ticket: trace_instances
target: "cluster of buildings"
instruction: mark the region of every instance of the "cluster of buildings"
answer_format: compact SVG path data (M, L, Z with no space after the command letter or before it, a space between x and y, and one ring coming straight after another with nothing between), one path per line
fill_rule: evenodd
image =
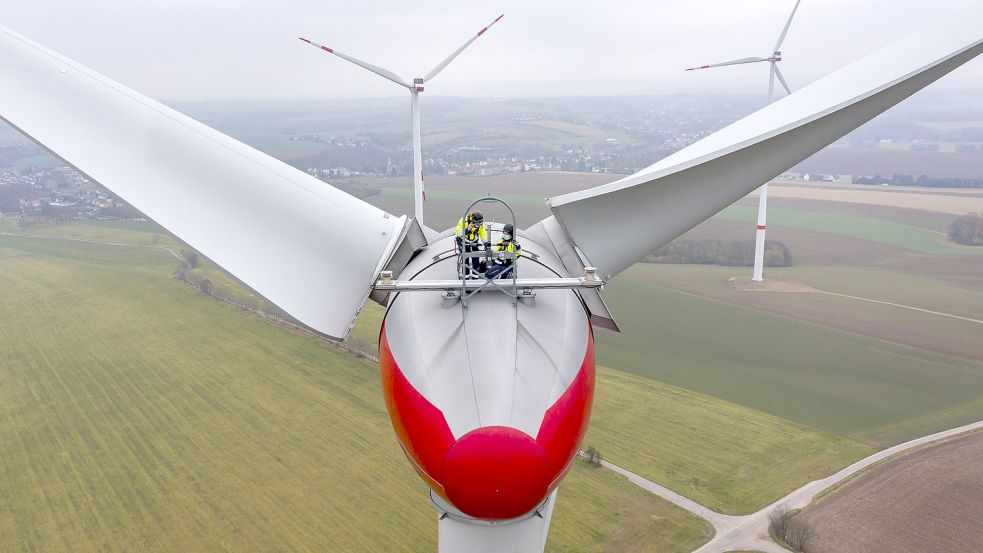
M543 155L526 157L512 156L488 156L482 159L475 159L463 161L439 157L425 159L425 167L428 173L435 174L473 176L482 176L533 171L568 171L602 173L622 172L626 169L620 162L621 157L618 153L604 152L595 152L585 148L583 149L569 149L557 155Z
M503 155L478 157L473 154L488 150L476 147L449 148L443 155L423 158L425 174L472 176L483 176L534 171L561 171L607 173L622 173L631 169L622 163L622 157L619 153L603 152L594 152L589 149L569 149L557 155L544 155L525 157ZM410 162L401 163L388 158L384 166L375 169L359 170L340 165L329 167L309 167L305 169L307 173L319 178L331 178L405 176L410 175L412 166ZM463 151L467 153L467 159L463 160L454 158Z
M0 172L0 214L6 217L27 217L43 216L66 220L133 218L135 211L124 202L95 184L76 171L68 167L57 167L48 169L36 169L17 172Z

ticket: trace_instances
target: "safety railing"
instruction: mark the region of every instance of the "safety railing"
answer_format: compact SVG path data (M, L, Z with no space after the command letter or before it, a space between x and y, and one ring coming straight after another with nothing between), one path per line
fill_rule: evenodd
M512 297L513 304L519 299L517 283L518 277L517 255L512 252L493 252L499 254L505 254L500 256L493 255L491 243L491 225L486 226L487 241L482 244L467 239L467 218L477 205L484 203L499 203L507 209L511 217L513 229L517 228L517 223L514 211L509 204L502 199L492 196L488 196L474 200L466 209L461 219L465 224L462 234L462 240L458 265L458 272L461 283L460 289L462 305L466 306L469 298L480 291L486 289L496 289ZM496 258L509 266L501 272L510 272L511 288L498 282L503 279L500 273L489 276L490 270ZM483 280L481 287L470 289L467 284L476 273L479 281ZM479 260L479 266L483 260L485 268L484 272L475 271L473 260ZM475 249L469 252L469 247Z
M433 263L448 261L456 256L457 280L435 280L395 280L391 271L382 271L373 287L377 290L395 292L443 291L445 300L459 301L466 308L468 300L476 294L485 291L498 291L510 296L514 304L519 300L534 300L534 289L592 289L604 287L605 282L597 276L597 271L592 267L586 267L584 276L568 278L519 278L519 258L528 257L535 262L540 257L532 252L523 251L517 252L493 251L491 245L491 224L486 227L487 241L468 240L466 233L461 237L460 247L443 251L433 256ZM512 219L513 230L517 226L514 212L507 202L497 197L487 196L476 200L470 204L461 220L465 221L476 205L483 203L500 203L507 208ZM502 270L488 274L497 260L507 266ZM483 272L475 270L482 262L485 268Z

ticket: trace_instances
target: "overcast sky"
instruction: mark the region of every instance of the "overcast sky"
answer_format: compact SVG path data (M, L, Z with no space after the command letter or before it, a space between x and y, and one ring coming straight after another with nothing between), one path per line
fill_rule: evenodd
M0 23L154 98L177 100L232 98L274 99L383 97L401 95L399 87L344 61L298 42L301 35L394 71L407 79L423 74L501 12L506 17L427 86L428 94L471 96L529 96L731 91L745 93L767 91L767 63L684 74L686 66L750 56L768 56L795 0L610 0L606 2L575 0L512 0L492 2L360 0L356 1L152 0L94 0L89 2L0 0ZM784 46L782 68L793 88L800 87L973 1L966 0L804 0ZM983 60L976 60L934 86L943 88L983 88Z

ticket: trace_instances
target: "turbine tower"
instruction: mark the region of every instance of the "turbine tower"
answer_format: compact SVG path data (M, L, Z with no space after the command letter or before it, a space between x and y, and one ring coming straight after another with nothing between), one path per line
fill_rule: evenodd
M423 216L423 204L425 200L424 178L422 162L422 152L419 96L424 90L424 83L429 81L435 77L452 61L477 39L502 18L504 13L483 28L442 61L423 77L414 78L412 84L407 82L401 77L393 72L378 66L363 61L326 46L314 42L306 38L299 39L318 48L348 61L408 89L411 96L412 136L413 148L414 209L414 216L420 225L424 225Z
M774 101L775 78L779 80L787 94L791 94L791 90L778 66L778 62L782 61L782 54L781 49L801 1L797 0L792 12L779 36L771 55L766 58L756 57L746 58L715 64L705 65L686 69L686 71L698 70L726 66L766 62L770 62L769 97L769 103ZM758 217L756 231L756 239L753 276L752 281L763 281L763 260L765 245L767 210L768 183L764 183L760 188Z

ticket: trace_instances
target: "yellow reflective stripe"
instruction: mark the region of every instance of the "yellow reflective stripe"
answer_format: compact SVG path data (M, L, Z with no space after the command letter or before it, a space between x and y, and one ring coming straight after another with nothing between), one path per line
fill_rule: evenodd
M503 238L496 246L495 251L503 251L512 253L516 252L516 243L514 240L510 241L506 244L505 240ZM519 250L521 251L521 246L519 246Z

